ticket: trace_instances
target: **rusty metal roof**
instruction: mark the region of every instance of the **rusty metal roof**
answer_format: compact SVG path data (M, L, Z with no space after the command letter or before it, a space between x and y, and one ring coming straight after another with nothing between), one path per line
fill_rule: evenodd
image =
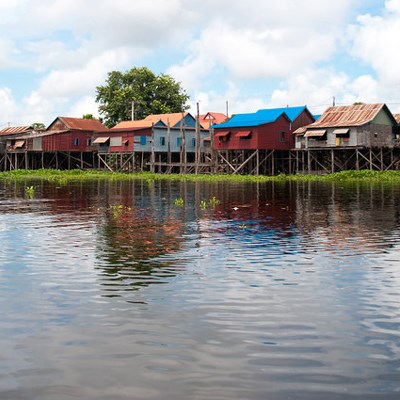
M179 113L155 114L147 116L144 121L150 121L154 123L155 124L160 121L162 121L167 126L169 121L170 126L174 126L189 114L188 112L180 113L182 112Z
M134 120L132 121L123 121L114 126L111 130L122 129L126 129L131 130L143 128L150 128L154 125L152 121L144 120Z
M384 108L391 116L391 114L386 105L378 103L380 104L361 104L342 106L333 106L328 108L317 121L307 126L307 128L319 128L338 127L361 126L374 120L380 111Z
M221 123L227 120L228 118L225 114L221 113L213 112L209 112L205 114L199 116L199 121L200 123L203 127L208 129L211 125Z
M32 130L34 129L30 126L20 126L18 127L8 127L1 130L0 131L0 135L5 135L22 134Z
M64 123L66 127L72 130L95 131L101 130L105 130L107 129L99 120L95 119L74 118L68 117L59 117L56 119L58 119Z

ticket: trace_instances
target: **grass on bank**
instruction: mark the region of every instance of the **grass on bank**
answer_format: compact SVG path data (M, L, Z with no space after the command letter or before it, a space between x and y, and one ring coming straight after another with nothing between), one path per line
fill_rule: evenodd
M191 174L163 174L147 172L131 173L124 173L90 170L66 170L43 169L39 170L17 170L0 172L0 180L43 180L51 182L66 183L73 181L116 180L126 180L139 179L152 181L157 180L201 181L214 182L220 181L243 182L299 181L323 181L332 182L355 181L388 182L400 182L400 171L384 171L362 170L356 171L352 170L339 172L325 175L300 175L302 174L290 175L281 174L274 176L239 175L225 174L201 174L197 175Z

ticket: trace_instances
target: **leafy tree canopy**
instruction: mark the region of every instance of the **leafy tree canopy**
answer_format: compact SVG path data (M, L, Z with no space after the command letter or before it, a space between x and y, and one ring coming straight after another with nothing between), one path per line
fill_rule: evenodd
M120 122L126 120L130 120L132 115L132 102L134 102L134 118L140 120L151 114L156 114L180 112L189 108L186 103L189 98L187 94L182 88L179 82L176 82L171 76L164 74L156 75L146 67L135 67L124 73L117 71L109 72L105 85L96 87L96 100L99 104L99 110L100 114L104 115L104 122L106 126L111 127Z
M81 117L84 119L94 119L94 118L93 114L92 114L88 113L90 114L85 114Z
M34 130L44 130L46 128L44 123L38 122L36 122L31 125Z

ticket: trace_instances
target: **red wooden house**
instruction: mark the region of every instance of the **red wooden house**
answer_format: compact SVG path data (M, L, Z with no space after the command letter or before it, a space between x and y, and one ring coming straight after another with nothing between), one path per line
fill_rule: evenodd
M94 119L73 118L67 117L57 117L48 127L41 138L41 143L38 143L35 150L47 152L63 151L64 152L93 152L92 140L92 136L95 131L108 129L98 120Z
M141 120L136 121L123 121L111 129L96 131L93 136L93 147L100 153L131 153L136 150L134 145L140 141L140 137L144 136L148 137L147 142L152 135L152 122Z
M304 105L303 107L290 107L260 110L255 113L241 114L234 115L231 119L224 123L213 126L215 132L213 146L214 150L288 150L293 149L295 144L292 132L299 127L314 122L314 117Z

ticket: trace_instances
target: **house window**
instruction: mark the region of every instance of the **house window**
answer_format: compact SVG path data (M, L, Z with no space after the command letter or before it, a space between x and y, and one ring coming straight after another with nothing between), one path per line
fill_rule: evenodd
M177 146L180 147L181 145L181 139L179 136L177 139Z
M196 139L194 138L193 137L191 143L193 148L194 147L196 146Z
M74 138L73 143L74 146L79 146L79 138Z
M140 145L146 145L146 136L140 136Z
M88 139L87 140L87 145L88 147L92 146L92 139L90 138Z
M279 141L283 143L284 141L285 143L285 131L280 131L279 134Z
M162 136L161 138L160 136L160 146L165 146L166 140L165 141L165 137Z

